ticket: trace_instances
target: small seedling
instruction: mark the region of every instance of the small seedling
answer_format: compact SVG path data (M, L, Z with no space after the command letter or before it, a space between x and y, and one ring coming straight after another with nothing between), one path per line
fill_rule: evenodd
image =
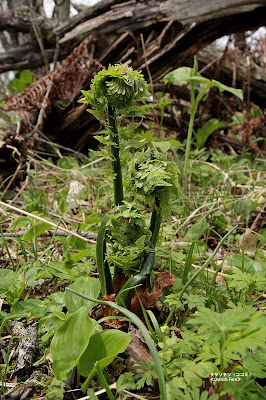
M217 87L220 92L227 91L233 94L242 100L243 100L243 94L242 90L229 87L215 80L210 80L206 78L201 76L198 71L198 64L195 56L194 60L194 64L193 68L187 67L181 67L171 72L164 77L164 83L172 83L177 82L182 85L188 82L191 84L190 94L191 100L190 118L188 131L186 148L184 169L183 176L183 186L184 194L187 195L187 183L188 167L191 143L195 116L197 112L199 104L202 99L206 94L209 89L213 87ZM196 96L196 88L197 84L205 85L200 90Z

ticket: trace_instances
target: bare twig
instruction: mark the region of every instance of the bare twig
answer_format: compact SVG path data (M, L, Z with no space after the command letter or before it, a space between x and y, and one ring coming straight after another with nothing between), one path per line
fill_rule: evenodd
M43 42L42 37L39 30L37 23L36 25L32 18L31 19L32 27L38 43L43 57L46 73L47 74L49 74L49 62L45 49Z
M17 166L16 170L13 175L11 179L10 180L7 185L2 192L2 194L6 193L7 191L14 181L20 170L22 166L22 162L19 162L18 166Z
M61 236L66 237L72 235L72 232L68 232L58 229L57 230L47 229L47 231L39 235L41 237L47 237L47 235L52 235L56 234L57 236ZM27 230L21 230L23 231L11 232L2 232L1 235L6 238L13 238L20 237L27 233ZM82 237L90 239L98 237L97 236L97 234L93 232L86 232L82 231L81 233Z
M10 209L21 214L28 216L32 218L48 224L67 233L84 241L90 243L96 243L96 241L89 239L86 238L61 226L43 218L28 212L24 210L22 210L9 204L0 201L0 205L2 206Z
M143 51L143 55L147 72L149 77L149 80L151 88L152 98L153 106L155 103L155 96L153 86L153 82L152 78L148 64L146 52L143 36L142 32L140 35ZM156 123L159 128L158 135L159 138L160 136L160 125L157 116L153 107L152 109L154 121L154 130L156 125Z

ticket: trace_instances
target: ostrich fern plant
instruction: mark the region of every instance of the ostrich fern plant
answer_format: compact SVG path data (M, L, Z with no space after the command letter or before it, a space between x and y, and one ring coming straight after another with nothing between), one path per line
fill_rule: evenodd
M178 180L179 171L175 163L167 160L167 156L151 150L136 152L128 166L131 174L130 180L133 191L141 196L144 203L149 204L153 207L149 228L145 223L145 215L141 214L133 203L128 203L124 200L122 175L120 157L119 132L121 121L127 117L141 116L141 110L137 102L147 100L149 92L147 84L142 74L125 65L115 65L101 71L94 77L89 91L81 91L84 95L80 102L91 105L92 109L88 110L107 128L108 136L97 138L107 147L102 154L111 162L114 193L114 207L103 219L98 232L96 248L97 265L101 286L101 295L113 293L113 279L119 279L126 275L128 279L117 295L117 301L119 305L129 308L134 289L146 281L152 270L155 259L155 248L162 219L168 219L171 213L170 201L180 195ZM114 267L113 278L111 275L110 266Z

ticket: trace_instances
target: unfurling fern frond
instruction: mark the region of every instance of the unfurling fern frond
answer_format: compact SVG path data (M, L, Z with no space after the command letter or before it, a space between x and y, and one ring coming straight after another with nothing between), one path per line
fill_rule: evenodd
M147 247L145 243L150 239L150 232L144 222L143 216L135 206L126 202L125 201L123 207L115 207L109 215L109 220L107 224L106 236L107 240L111 245L107 252L107 259L110 265L116 266L120 268L128 274L138 270L143 260Z
M131 184L134 190L145 198L153 202L156 196L160 201L163 216L167 219L171 211L170 202L183 196L180 190L178 181L180 172L175 162L167 160L167 155L158 152L154 150L148 150L137 153L131 163Z
M113 66L109 66L107 70L101 70L94 78L89 91L82 91L85 97L78 102L80 102L92 105L98 113L97 118L102 113L106 112L108 104L120 113L127 113L127 108L134 106L137 101L147 100L147 97L149 93L147 84L141 72L134 70L128 66L120 64L117 64Z

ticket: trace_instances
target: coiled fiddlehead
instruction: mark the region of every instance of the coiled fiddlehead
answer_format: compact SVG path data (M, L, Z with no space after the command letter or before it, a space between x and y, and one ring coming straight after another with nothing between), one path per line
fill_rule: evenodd
M94 78L89 91L82 91L85 97L79 101L81 102L92 105L97 114L93 112L96 117L102 121L102 118L107 112L108 105L115 109L117 114L121 113L126 114L130 113L132 107L139 101L146 100L149 93L147 84L141 72L137 71L126 65L117 64L113 66L110 65L107 70L101 70Z

